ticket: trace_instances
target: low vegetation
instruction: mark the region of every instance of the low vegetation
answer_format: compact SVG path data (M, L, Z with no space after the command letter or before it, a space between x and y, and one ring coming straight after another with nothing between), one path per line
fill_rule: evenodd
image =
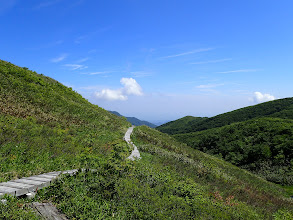
M130 148L123 140L123 136L130 124L123 118L118 117L90 103L75 92L52 79L4 61L0 61L0 126L1 130L0 141L0 182L56 170L79 169L76 175L61 175L51 186L38 191L37 196L32 200L42 202L51 202L70 219L232 219L292 219L293 203L284 189L220 159L201 152L185 145L165 134L145 126L135 128L132 138L141 152L142 160L132 161L126 159L130 153ZM6 197L6 203L0 202L0 219L39 219L29 206L30 200L23 198ZM80 168L87 169L82 172Z
M182 203L185 203L192 210L198 208L191 218L198 219L202 218L205 219L210 217L216 219L268 219L279 216L283 216L285 220L292 218L293 204L286 193L281 187L256 176L229 163L217 158L193 149L183 144L176 141L169 136L144 126L135 128L132 138L142 153L144 159L140 163L144 161L149 160L153 166L161 166L165 170L163 173L179 177L179 181L173 182L173 185L182 186Z

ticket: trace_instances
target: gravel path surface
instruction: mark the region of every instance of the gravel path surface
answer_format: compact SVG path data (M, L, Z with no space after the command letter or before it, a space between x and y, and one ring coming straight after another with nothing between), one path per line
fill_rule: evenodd
M130 137L132 132L133 132L134 126L133 126L129 128L128 129L126 133L125 132L124 140L129 144L133 146L134 148L131 154L128 158L128 159L133 160L137 159L135 158L139 159L141 158L140 154L137 148L133 143L134 142L132 142Z

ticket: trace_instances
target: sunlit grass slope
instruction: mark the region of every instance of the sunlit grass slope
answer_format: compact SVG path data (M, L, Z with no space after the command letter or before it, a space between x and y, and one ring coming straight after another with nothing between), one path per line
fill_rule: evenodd
M153 174L146 177L153 185L156 190L165 188L171 194L167 195L171 198L176 198L180 200L181 206L176 206L183 210L190 210L189 217L197 219L268 219L280 216L287 216L283 219L288 219L292 218L293 203L292 199L286 198L287 196L283 189L277 185L266 181L225 161L193 149L179 142L167 135L145 126L135 128L132 138L142 153L142 159L139 163L140 169L148 170L152 170Z
M1 162L0 173L0 181L6 181L11 179L54 170L61 170L79 167L78 156L83 152L89 150L97 154L103 154L106 148L111 148L111 144L121 140L129 124L125 119L116 116L97 106L90 103L71 89L50 78L24 68L19 67L7 62L0 60L0 126L1 130L0 141L0 158Z

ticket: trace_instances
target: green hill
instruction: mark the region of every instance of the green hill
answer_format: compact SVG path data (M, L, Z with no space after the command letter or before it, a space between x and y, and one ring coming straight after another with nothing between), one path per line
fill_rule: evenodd
M190 116L186 116L184 117L174 121L171 121L165 124L156 127L156 129L164 133L170 134L171 135L176 134L185 133L186 129L190 127L191 126L193 126L198 123L208 118L202 117L196 117Z
M224 126L219 128L210 129L198 132L194 132L174 135L176 139L185 143L189 146L207 153L218 156L238 166L249 170L265 178L270 181L286 185L293 185L293 120L289 119L267 118L259 118Z
M197 119L189 121L189 123L184 128L181 124L177 129L176 124L173 126L173 130L179 129L176 134L182 133L186 133L205 130L209 129L223 126L238 122L249 120L254 118L267 117L279 118L288 119L293 119L293 98L283 98L285 99L280 99L268 102L263 103L256 105L243 108L232 111L199 121ZM165 132L162 128L166 127L163 125L159 127L158 126L158 130ZM172 134L172 130L170 133L167 129L165 133Z
M0 137L1 153L1 158L2 162L1 167L0 181L7 180L29 174L36 174L49 171L56 169L62 169L77 168L80 166L71 158L90 148L97 153L103 153L104 146L121 139L129 124L125 119L120 118L97 106L90 103L75 92L54 80L50 78L0 60L0 126L2 130ZM14 166L12 161L17 161L18 165Z
M147 121L141 120L135 117L128 117L124 116L119 113L115 111L108 111L111 112L113 114L114 114L120 117L125 117L129 123L130 122L133 125L138 126L145 125L150 127L153 128L157 127L157 126Z
M152 189L156 191L160 188L167 192L171 192L180 197L181 205L176 205L176 209L187 210L201 210L201 216L194 215L192 219L268 219L273 218L271 214L275 212L273 215L275 219L289 219L293 217L291 212L280 216L272 209L282 206L278 213L288 208L292 209L293 201L280 198L279 194L282 190L276 185L256 176L229 163L217 158L201 152L176 141L168 135L147 127L144 126L135 128L132 138L140 150L142 157L141 166L146 170L150 170L154 173L146 179L153 184ZM216 201L212 206L209 199ZM168 195L160 193L159 197ZM175 216L176 219L184 219L181 217ZM174 179L178 179L175 185ZM172 200L175 197L168 197ZM190 205L185 206L186 202ZM163 204L159 202L158 206Z
M293 173L292 166L293 162L292 149L292 136L293 132L292 128L293 120L293 98L285 98L239 109L234 111L218 115L214 117L199 120L191 118L183 118L156 128L161 131L172 135L178 140L194 148L213 155L216 155L240 167L251 171L268 180L285 185L293 185Z
M70 219L230 219L293 219L293 203L284 189L220 159L190 148L167 135L145 126L135 128L132 138L141 152L142 159L138 161L126 160L131 150L123 140L123 136L130 124L124 118L118 117L97 106L90 103L75 92L52 79L4 61L0 61L0 126L1 130L0 141L0 182L50 171L85 168L85 172L80 170L75 176L63 175L48 187L38 191L37 196L32 200L40 202L51 202ZM0 219L38 219L29 206L31 199L7 197L7 204L0 202Z

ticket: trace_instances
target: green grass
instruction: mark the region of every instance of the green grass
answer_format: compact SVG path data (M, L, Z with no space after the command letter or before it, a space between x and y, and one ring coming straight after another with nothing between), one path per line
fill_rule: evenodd
M0 160L1 164L0 171L0 181L7 181L11 179L57 170L62 170L75 168L79 168L81 164L79 157L82 153L89 150L95 154L102 156L110 152L113 146L117 141L121 141L125 132L130 125L124 118L120 118L97 106L90 103L75 92L52 79L4 61L0 60L0 125L1 129L0 144Z
M280 210L293 210L293 205L292 200L286 199L287 195L285 191L280 186L266 181L250 173L222 160L193 149L176 141L170 137L155 130L144 127L137 127L132 137L137 145L140 151L145 152L152 155L154 159L183 177L185 179L190 179L200 186L206 189L206 193L212 193L219 192L223 199L232 197L233 195L237 202L241 202L244 206L236 212L244 214L250 213L252 217L255 210L260 219L265 218L270 218ZM249 218L247 215L243 219Z
M286 190L222 160L190 148L167 135L145 126L135 128L132 138L141 151L142 159L138 161L125 160L130 154L130 147L122 140L123 136L130 124L124 119L116 116L90 103L75 92L52 79L28 70L0 60L0 125L1 129L0 142L0 182L55 170L87 168L84 172L79 171L76 175L62 175L49 187L39 190L33 201L51 202L70 219L259 219L291 219L293 207ZM30 200L7 197L7 204L0 203L0 219L38 219L29 206Z

